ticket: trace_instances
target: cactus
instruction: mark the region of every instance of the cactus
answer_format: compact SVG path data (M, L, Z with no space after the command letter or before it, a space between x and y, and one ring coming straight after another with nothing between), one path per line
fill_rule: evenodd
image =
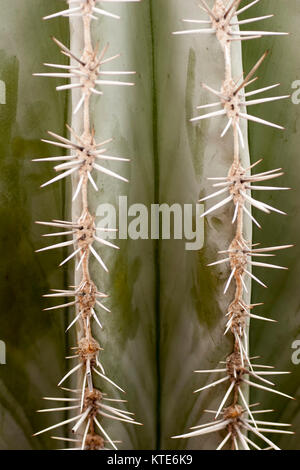
M125 393L106 373L98 354L103 349L94 336L94 327L103 328L97 309L111 312L103 302L107 296L94 282L90 270L91 258L94 257L104 271L109 271L97 246L106 246L116 249L120 248L104 238L103 232L116 231L115 227L109 228L97 227L95 223L95 214L91 212L89 200L89 185L98 193L99 189L95 180L96 172L127 182L127 179L103 165L111 161L128 162L126 158L108 155L105 147L112 141L110 137L101 141L96 139L96 130L92 122L91 103L93 95L102 95L105 86L131 86L135 84L128 81L121 81L119 77L135 74L131 71L117 71L105 70L104 64L110 63L119 56L108 55L108 45L95 46L92 39L91 22L99 16L105 16L116 19L120 17L99 7L97 0L68 1L68 8L44 17L45 21L60 16L66 16L70 18L71 31L76 31L71 38L70 49L57 39L53 38L60 51L70 59L69 65L49 63L44 64L49 68L58 70L53 72L35 73L38 77L67 78L71 82L56 87L57 91L73 91L72 102L73 126L66 125L71 135L67 138L51 131L47 132L53 140L42 140L61 149L67 149L67 155L35 159L35 161L50 161L55 163L54 170L60 173L40 186L47 186L69 176L73 176L72 219L37 223L60 230L44 235L49 237L66 236L72 239L41 248L37 252L72 246L72 252L60 263L61 267L76 256L75 283L66 290L54 289L46 296L61 299L68 298L67 302L45 309L49 310L75 307L75 316L67 327L67 332L73 325L77 326L77 345L74 352L68 359L76 359L76 364L62 377L57 386L61 386L73 374L78 373L75 389L64 389L71 394L67 397L47 397L46 399L54 402L61 401L64 405L40 410L42 412L75 411L75 416L63 420L36 433L38 435L71 423L75 438L71 440L60 435L53 438L66 442L74 442L74 448L79 447L83 450L102 450L110 446L117 451L116 441L111 438L101 422L102 417L131 424L140 425L133 417L131 413L122 408L123 399L115 398L103 392L103 383L107 382L118 391ZM100 388L95 386L95 379L98 375L101 379ZM81 19L82 25L77 22L77 16ZM77 38L80 30L82 38ZM122 0L127 2L140 0Z
M287 251L297 239L297 201L286 186L297 187L297 134L291 109L281 101L290 97L286 91L275 93L277 89L287 90L297 77L295 69L297 34L280 39L285 30L298 31L283 1L237 0L53 0L28 0L23 14L19 18L8 0L1 1L7 39L1 37L0 83L7 85L5 106L0 99L1 149L1 209L7 224L1 228L2 245L10 253L1 266L2 322L0 339L6 341L8 365L1 366L0 400L3 426L0 448L153 449L295 449L299 415L293 399L298 392L294 374L290 374L290 345L298 338L296 248ZM105 203L116 206L125 194L128 205L141 202L150 209L152 203L203 205L203 213L193 217L198 228L204 222L205 234L204 246L198 251L187 251L185 240L130 240L115 230L119 225L112 220L104 227L99 221ZM290 270L269 258L282 250ZM287 171L286 182L276 186L277 178L283 177L282 165ZM47 407L34 414L45 394ZM39 234L56 242L40 245ZM286 347L285 354L276 357L278 345ZM296 217L286 217L281 225L282 209ZM289 0L296 16L300 6ZM272 419L263 413L276 408ZM271 20L273 27L258 28ZM282 153L290 156L282 164ZM273 377L280 383L273 389ZM58 394L55 386L61 376ZM258 353L263 359L251 359Z
M238 53L234 48L235 41L258 39L264 36L283 35L288 33L253 30L240 30L241 25L268 19L271 14L240 21L240 15L259 2L255 1L241 7L241 0L231 0L227 2L216 0L211 8L205 1L201 0L201 5L208 18L203 20L198 18L184 19L186 23L191 23L195 28L175 32L176 35L196 34L201 35L215 35L224 55L224 78L220 87L216 89L203 82L202 87L215 97L215 102L198 106L200 110L209 108L207 112L192 118L191 123L226 115L228 120L220 136L222 139L230 129L233 134L233 161L227 175L212 174L208 179L214 182L215 191L200 200L205 201L222 195L221 201L214 204L202 214L202 217L211 214L231 202L235 205L231 222L235 227L234 238L226 248L218 252L223 257L207 266L217 266L229 263L230 273L224 287L224 295L229 289L231 282L235 282L235 292L232 300L226 310L227 321L224 335L230 332L233 336L233 350L221 363L223 365L213 369L203 369L194 371L203 374L221 374L222 377L197 389L196 393L227 383L226 390L216 411L208 411L214 414L216 420L193 427L191 432L174 437L177 438L188 438L226 431L216 450L221 450L228 444L232 450L262 449L248 435L249 431L258 437L272 449L279 450L278 446L264 434L268 432L286 434L294 433L283 428L289 424L257 420L256 413L268 413L265 409L256 410L257 405L248 401L249 386L294 399L290 396L273 388L274 383L264 377L288 374L290 372L269 371L269 366L253 363L249 350L249 327L250 319L271 322L271 319L253 313L253 309L262 303L253 304L249 300L249 285L246 284L245 279L254 281L266 288L265 284L251 272L252 266L276 269L288 269L281 266L260 261L260 257L273 256L273 252L291 247L291 245L261 247L254 244L245 229L245 219L249 219L261 229L260 225L251 213L251 206L269 214L273 212L285 215L283 211L254 198L250 194L252 190L286 190L290 188L282 187L265 186L257 184L282 176L282 172L277 169L252 174L252 169L262 161L244 165L239 148L245 149L245 135L241 128L241 122L250 121L282 130L282 126L252 115L246 109L250 106L289 98L289 95L252 99L252 96L277 88L278 84L250 91L246 88L257 80L256 73L267 55L268 51L257 61L246 76L238 74L232 65L232 55ZM283 429L277 428L280 423Z

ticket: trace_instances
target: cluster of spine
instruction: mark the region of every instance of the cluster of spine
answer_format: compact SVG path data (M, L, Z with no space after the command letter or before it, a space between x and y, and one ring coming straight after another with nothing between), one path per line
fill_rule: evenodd
M104 147L111 139L99 143L95 142L95 133L91 122L90 101L93 95L102 95L104 86L130 86L134 83L120 81L118 76L135 74L135 72L103 70L103 65L117 59L119 55L107 57L107 45L99 52L98 47L94 47L91 35L91 23L93 19L97 20L100 15L118 19L118 16L99 7L99 0L68 0L68 9L46 16L45 20L61 16L71 17L78 16L82 18L84 48L80 57L76 57L71 50L55 38L53 39L60 49L62 54L69 58L71 64L65 65L46 63L45 66L64 71L59 72L35 74L34 75L69 79L71 83L56 87L58 91L80 89L81 96L73 112L82 114L82 135L77 135L71 127L67 126L70 133L69 139L49 131L52 140L42 140L66 151L71 155L43 158L35 160L58 162L54 169L59 174L42 185L46 186L71 175L76 183L72 198L73 202L80 197L81 214L78 219L72 221L56 220L49 222L37 222L43 225L59 228L59 232L43 235L52 237L69 236L71 240L49 246L36 251L41 251L64 247L72 247L72 253L59 264L63 265L71 259L76 259L76 269L80 276L80 282L66 290L53 289L53 292L45 297L70 298L70 302L45 309L50 310L71 307L75 308L75 316L66 331L76 324L78 343L73 354L66 359L76 360L76 364L60 381L58 386L71 395L67 397L45 397L46 400L64 402L62 407L39 410L41 412L74 412L75 416L40 431L37 435L72 423L73 438L56 436L52 438L63 441L75 449L90 450L117 449L116 445L117 441L112 440L105 430L102 421L102 417L133 424L140 424L133 419L133 414L119 407L125 400L110 397L95 385L95 377L103 383L108 382L114 389L125 392L107 376L99 358L99 354L102 348L93 335L94 326L103 329L96 310L110 311L101 301L108 296L98 290L90 275L89 264L93 256L104 270L108 270L95 245L119 248L100 236L103 231L116 230L99 228L95 225L95 216L89 211L88 186L99 191L92 173L97 171L111 177L126 181L126 179L101 164L106 161L127 161L129 159L107 155ZM75 373L79 375L77 381L80 386L75 389L62 387L66 380ZM140 0L104 0L108 2L136 2Z
M226 263L230 265L231 272L224 289L225 295L231 283L235 281L235 294L226 314L227 321L225 334L232 333L234 342L234 349L218 369L195 371L199 373L222 374L221 378L201 388L197 392L214 387L219 384L229 384L217 410L205 410L215 415L214 421L193 427L190 432L174 438L187 438L222 431L225 435L217 450L227 447L233 450L261 449L247 434L252 433L271 449L280 450L265 434L271 433L294 434L285 428L290 424L257 420L256 415L273 411L256 409L257 404L249 404L244 389L253 387L290 398L289 396L272 388L275 384L264 377L289 373L273 371L273 367L253 363L248 351L248 330L250 318L266 321L275 321L253 314L253 308L261 304L248 304L243 298L248 289L244 279L248 277L265 287L267 286L250 271L252 266L276 269L287 269L281 266L257 261L260 257L272 257L274 251L290 247L289 245L262 248L259 244L254 245L244 238L244 217L248 217L259 227L261 227L251 213L251 205L265 213L275 212L283 215L282 211L252 197L251 190L285 190L290 188L266 186L257 184L283 175L280 168L251 175L251 169L258 164L261 160L246 168L241 167L240 148L245 146L240 125L241 120L253 121L267 126L283 129L281 126L254 116L245 111L247 106L288 98L288 96L277 96L253 100L248 98L277 87L277 84L247 92L246 87L257 80L255 73L267 55L266 51L245 78L241 77L237 82L233 79L231 63L232 41L250 40L268 35L281 35L288 34L265 31L241 31L238 26L266 19L274 15L268 15L240 21L238 16L261 0L255 0L242 7L241 0L216 0L211 9L204 0L201 0L201 7L209 17L204 20L192 19L182 20L188 23L199 25L205 25L205 29L190 29L173 33L176 34L214 34L224 53L225 67L225 77L219 91L203 83L203 87L216 97L217 101L200 107L200 109L217 107L221 109L194 117L191 121L196 122L222 115L228 119L221 138L232 128L234 145L233 162L227 176L209 177L217 191L200 200L205 201L223 194L223 199L204 212L203 217L232 202L234 209L232 222L235 226L235 235L228 249L219 252L227 257L210 264L210 266Z

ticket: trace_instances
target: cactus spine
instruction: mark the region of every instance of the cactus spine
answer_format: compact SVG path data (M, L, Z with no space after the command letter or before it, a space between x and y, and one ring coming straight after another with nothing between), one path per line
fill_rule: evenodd
M252 280L265 287L264 283L252 274L251 267L255 266L274 269L287 269L281 266L258 261L257 258L272 256L272 252L292 246L286 245L262 248L253 244L245 238L244 223L246 217L260 227L251 212L251 206L269 214L270 212L285 213L280 210L251 197L251 190L285 190L290 188L256 185L258 183L282 176L281 168L251 175L251 171L261 160L244 169L240 156L240 149L246 145L241 128L241 122L253 121L263 125L283 129L283 127L249 114L246 108L256 104L289 98L285 96L275 96L270 98L252 99L248 97L265 92L278 86L278 84L248 92L245 88L257 80L256 72L266 57L268 52L262 56L247 75L236 80L232 72L231 60L233 44L237 41L257 39L269 35L285 35L286 33L250 30L244 31L238 29L241 25L263 20L273 16L269 15L240 21L239 16L261 0L255 0L241 7L241 0L215 0L211 8L206 1L201 0L201 9L205 11L208 19L189 19L184 21L193 24L195 29L189 29L175 32L176 35L195 34L208 34L216 37L224 54L225 76L219 91L203 83L202 87L215 97L215 102L199 107L199 109L209 108L209 112L192 118L191 123L221 116L227 117L227 123L222 133L221 138L231 129L233 134L233 163L226 176L213 175L209 178L214 182L215 192L203 198L202 202L223 195L222 200L205 211L203 217L208 215L230 203L234 204L232 223L235 224L235 234L230 246L219 253L226 257L209 264L213 266L229 262L230 274L224 289L226 295L231 283L235 282L235 295L226 312L227 320L225 334L231 333L233 337L233 351L223 362L220 368L212 370L198 370L197 373L222 374L221 378L195 391L197 392L225 383L227 387L226 393L220 402L218 409L214 411L215 421L193 427L191 432L174 437L186 438L199 436L215 432L225 432L225 436L219 445L218 450L229 447L233 450L261 449L247 434L251 432L270 448L276 450L280 449L265 434L269 432L293 434L290 430L280 429L276 426L290 426L287 424L256 420L256 414L269 412L266 410L256 410L254 404L249 404L246 393L248 388L254 387L290 398L290 396L271 388L274 384L263 377L288 373L271 371L272 367L253 363L249 353L248 340L250 319L273 321L252 313L253 308L261 304L252 304L244 299L249 294L246 281Z
M59 232L47 234L51 236L70 236L71 240L42 248L39 251L62 247L72 247L72 253L62 261L61 265L76 257L76 285L66 290L55 290L47 297L70 298L67 303L45 309L49 310L68 307L76 308L75 316L66 330L76 324L78 341L74 355L68 357L76 360L76 364L60 381L58 385L63 385L68 378L78 373L77 388L65 389L72 395L66 398L47 398L49 400L65 402L64 406L40 411L75 411L75 415L37 433L37 435L70 423L76 438L54 437L66 443L73 442L76 449L88 450L117 449L116 442L109 436L102 423L102 417L133 424L140 424L135 421L131 413L119 407L124 400L109 397L95 386L95 377L100 378L102 383L108 383L118 391L125 391L111 380L104 369L99 358L101 346L94 337L93 332L94 327L102 329L102 324L96 312L98 308L105 311L110 311L101 301L108 296L99 290L90 273L90 260L93 256L104 270L109 271L95 246L119 248L101 236L101 232L115 230L115 228L106 229L95 227L95 216L89 208L88 186L98 192L98 187L92 175L94 171L127 182L125 178L102 165L106 161L127 161L129 159L107 155L104 146L110 142L110 138L102 142L96 143L90 106L92 95L102 95L104 86L133 86L132 82L118 80L120 76L132 75L136 72L102 70L102 66L119 56L110 57L106 55L109 46L105 45L99 50L93 43L90 23L100 15L119 20L119 16L99 7L99 0L68 0L68 8L43 18L47 20L60 16L79 17L82 21L82 28L78 29L78 34L82 34L83 49L80 57L57 39L53 39L63 54L70 59L70 65L44 64L49 67L58 69L58 72L40 73L34 75L69 79L70 83L58 86L57 91L70 90L75 93L79 91L78 100L72 114L77 115L80 123L81 133L68 126L70 137L66 138L49 131L52 141L45 141L68 151L69 155L39 159L37 160L58 162L54 168L60 174L41 185L43 187L72 175L74 189L72 199L72 221L55 220L51 222L38 222L49 227L58 227ZM108 2L136 2L140 0L104 0Z

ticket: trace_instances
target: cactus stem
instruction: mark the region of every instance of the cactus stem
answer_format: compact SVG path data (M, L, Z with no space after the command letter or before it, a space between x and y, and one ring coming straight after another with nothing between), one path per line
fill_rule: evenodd
M222 449L230 439L232 449L239 450L239 443L244 450L250 450L249 445L256 449L261 449L247 437L247 432L251 431L275 450L280 449L261 433L273 431L267 428L258 428L258 425L269 423L255 421L253 414L242 390L242 386L254 387L292 399L289 395L270 388L275 384L261 376L272 375L273 370L268 374L263 370L271 366L252 365L248 352L247 319L251 318L266 321L275 321L249 312L256 305L246 305L243 299L244 292L248 292L245 280L245 275L265 288L265 284L251 272L250 266L284 270L288 268L281 266L252 260L252 257L264 255L275 256L271 252L290 247L292 245L285 245L274 247L258 248L245 240L243 236L244 221L242 217L247 216L261 229L259 224L245 205L253 206L266 213L275 212L285 215L283 211L255 199L249 194L249 190L285 190L290 189L283 187L261 186L253 184L279 177L283 174L280 168L252 175L247 173L262 160L259 160L244 170L240 161L240 144L243 149L245 145L240 126L240 120L253 121L271 127L283 129L283 127L251 115L241 110L242 107L289 98L289 95L277 96L248 101L244 98L271 90L280 84L273 85L245 93L245 87L256 81L255 73L268 55L268 50L264 53L252 68L246 77L235 82L232 76L231 65L231 41L236 40L246 40L271 35L284 35L288 33L263 31L242 31L237 28L241 25L269 18L273 15L252 18L242 22L232 19L257 3L257 0L238 10L241 0L234 0L226 3L222 0L216 0L212 9L202 0L202 8L210 16L210 23L224 53L225 71L225 78L219 92L205 84L201 86L219 98L219 102L199 106L198 110L221 105L223 109L192 118L191 123L218 116L227 115L228 121L221 135L222 138L232 128L234 145L233 162L227 176L214 176L207 179L218 182L212 186L222 188L199 200L202 202L223 195L224 199L203 212L202 217L207 216L232 201L234 205L234 214L232 220L236 225L235 236L228 249L218 252L229 257L211 263L207 266L218 266L224 263L230 263L231 272L224 288L224 295L234 279L235 283L235 296L226 313L228 319L224 334L231 332L234 338L234 351L223 363L227 368L208 371L199 370L195 372L204 373L225 372L226 376L200 388L196 392L212 388L229 380L230 384L221 401L215 417L222 416L221 421L193 427L191 432L175 437L180 438L187 438L219 431L226 428L228 432L218 448ZM211 32L211 28L179 31L174 34L187 34ZM200 23L204 20L184 20L188 23ZM232 405L225 409L226 403L230 396ZM266 385L259 384L248 379L255 378ZM277 430L278 433L286 434L291 431ZM287 373L286 372L274 372L274 376ZM258 410L257 412L267 412L271 410ZM247 416L251 417L251 425ZM244 409L239 403L240 399Z
M109 270L93 246L94 242L116 249L120 248L97 235L97 230L107 232L116 230L96 228L94 215L90 214L87 187L89 181L97 192L98 188L91 174L94 170L126 182L127 179L97 163L96 160L109 161L130 161L126 158L117 156L105 155L106 149L102 147L113 139L107 139L99 144L95 142L95 130L90 124L90 99L93 94L102 95L103 91L95 88L100 85L131 86L135 83L100 78L104 76L127 76L136 73L131 71L116 71L102 70L102 65L118 58L119 54L105 58L108 47L107 43L98 55L98 46L93 47L91 35L91 21L101 15L113 18L119 18L119 16L97 7L98 0L70 0L68 9L44 17L45 20L61 16L81 16L83 24L84 48L81 57L76 57L71 50L54 37L52 38L60 49L62 54L75 61L75 65L66 65L47 63L43 64L48 67L67 70L65 72L41 73L33 75L43 77L68 78L73 82L55 87L57 91L81 89L81 96L72 114L82 112L83 134L78 136L71 127L66 125L72 138L68 139L52 132L47 132L55 139L42 141L64 149L71 149L74 155L40 158L33 161L63 161L54 167L55 171L63 172L41 185L44 187L76 173L78 177L76 186L72 198L73 203L80 195L82 211L78 219L74 221L53 220L52 222L36 222L42 225L68 230L64 232L50 233L44 236L72 235L72 240L58 243L36 250L42 251L74 245L74 251L60 263L60 266L77 256L76 271L80 270L81 280L78 286L71 286L71 290L56 290L44 297L74 297L73 301L44 309L53 310L72 306L76 306L76 314L66 330L79 323L81 335L75 348L76 354L67 358L80 361L59 381L59 387L72 375L80 372L81 385L79 390L60 388L73 393L79 394L79 398L60 399L50 398L46 399L71 402L71 406L43 410L39 412L79 409L81 414L36 433L37 435L75 421L72 431L78 434L79 439L60 439L66 442L75 442L79 444L76 449L103 450L107 441L115 450L117 441L112 441L95 416L99 416L132 424L141 425L131 417L131 413L103 404L104 399L123 403L125 400L103 398L104 394L93 387L93 373L120 391L126 392L107 376L97 354L103 349L93 337L91 319L102 329L102 325L93 307L97 306L106 311L111 311L97 299L108 296L98 291L90 276L89 269L90 254L94 257L106 272ZM140 0L105 0L123 2ZM101 434L96 433L95 424ZM72 402L77 403L72 407Z

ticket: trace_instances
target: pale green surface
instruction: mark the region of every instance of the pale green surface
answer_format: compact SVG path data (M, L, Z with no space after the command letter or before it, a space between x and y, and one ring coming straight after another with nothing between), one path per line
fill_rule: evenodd
M110 321L110 338L114 338L114 355L109 351L110 341L105 339L103 358L104 368L135 397L134 403L142 408L141 414L134 408L148 433L157 418L160 424L156 438L161 448L214 448L218 438L186 441L171 441L170 436L186 430L189 425L197 423L201 417L199 405L210 408L220 401L225 390L220 386L216 395L206 394L204 406L203 398L192 394L193 389L201 386L201 380L192 374L193 368L211 366L227 356L232 350L231 342L223 337L225 313L233 292L225 298L222 292L228 271L203 268L218 249L224 249L234 236L231 227L232 209L225 214L209 218L206 233L205 249L199 254L186 252L182 242L161 242L156 272L158 287L160 322L156 337L161 346L158 351L160 367L157 417L155 405L155 361L155 341L145 330L144 323L154 329L154 296L153 285L149 284L149 265L152 270L154 253L150 251L151 258L145 257L145 246L153 250L152 242L139 242L144 253L139 259L138 242L121 243L121 252L104 258L117 265L109 278L97 268L97 285L102 278L112 296L113 315ZM140 45L147 53L148 61L138 62L136 70L143 70L143 87L151 91L151 82L145 87L146 78L154 69L153 92L143 95L138 78L134 99L130 89L108 89L91 114L100 140L110 137L113 128L116 151L126 156L133 143L138 159L132 158L129 189L105 177L98 177L103 193L103 199L91 189L90 196L91 206L95 211L100 201L116 203L117 195L129 190L129 202L164 202L195 203L201 187L202 195L211 190L204 179L209 176L212 160L219 174L226 174L232 161L232 135L223 142L218 138L227 121L213 122L197 130L188 121L201 95L203 100L210 99L197 85L203 78L212 86L220 87L224 74L223 56L216 41L209 39L203 44L196 39L176 38L171 35L172 29L177 28L179 16L200 14L193 4L189 12L182 2L151 2L150 10L144 6L144 15L148 15L152 34L153 62L149 61L151 57L150 29L145 46L137 25L126 24L126 12L133 18L128 9L123 8L118 29L112 28L110 20L101 20L94 29L94 39L105 38L111 45L110 55L116 53L124 43L124 33L136 27ZM134 320L134 332L130 329L131 319L128 315L135 303L135 290L130 289L132 276L139 289L143 289ZM74 52L83 49L78 39L80 28L76 20L73 24L72 43ZM239 47L233 53L233 66L238 76L242 73ZM129 42L124 69L133 69L134 56ZM123 351L123 366L114 374L118 349ZM201 66L201 57L210 46L206 71ZM152 156L149 117L153 124L154 166ZM134 249L135 258L123 265L124 248L131 258ZM139 105L149 110L140 114L140 109L132 105L132 99L139 100ZM132 347L128 338L133 334L134 342L133 349L138 352L138 358L132 355ZM73 124L77 131L81 130L80 117L75 117ZM139 138L131 143L132 135L131 121ZM134 387L126 385L126 375L130 379L134 373ZM144 449L148 443L139 431L138 435ZM139 127L149 133L146 140L141 137ZM124 175L124 164L113 166ZM121 319L126 307L125 332ZM209 292L210 296L203 303L202 292ZM246 167L249 163L247 152L242 158ZM131 436L131 443L124 438L125 449L134 442ZM126 93L126 107L119 107ZM217 300L210 295L217 286ZM120 436L121 429L119 425L112 428ZM148 380L144 382L144 370L148 370ZM118 143L118 134L123 138L123 144ZM137 146L143 142L147 151ZM98 336L102 342L107 333ZM151 100L153 104L153 118L151 114ZM143 286L147 275L146 290ZM161 17L167 19L162 25ZM108 324L109 318L102 316ZM122 330L122 337L116 334ZM217 271L219 280L215 281ZM122 290L122 302L119 296Z

